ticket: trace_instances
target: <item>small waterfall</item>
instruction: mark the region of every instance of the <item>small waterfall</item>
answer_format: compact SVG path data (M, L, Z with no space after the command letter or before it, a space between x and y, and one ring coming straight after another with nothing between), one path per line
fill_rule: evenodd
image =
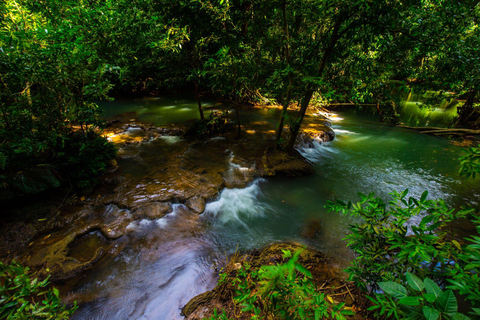
M208 203L205 209L205 215L215 217L222 223L226 223L232 221L239 222L245 226L244 220L249 218L258 217L263 217L269 205L267 205L258 200L258 199L261 194L260 184L265 180L261 179L258 179L249 186L242 189L236 188L223 190L218 200L214 202Z
M226 187L230 189L235 188L245 188L253 179L254 167L246 167L234 162L234 156L232 151L228 158L228 170L222 174Z

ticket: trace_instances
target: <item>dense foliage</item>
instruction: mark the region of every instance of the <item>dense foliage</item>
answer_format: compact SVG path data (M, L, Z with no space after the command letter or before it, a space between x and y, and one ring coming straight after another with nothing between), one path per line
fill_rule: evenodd
M67 309L59 297L59 291L55 288L48 288L49 284L48 278L40 282L37 278L32 278L28 268L25 268L15 262L8 264L4 264L0 261L0 318L9 320L26 319L54 319L58 320L67 319L71 316L76 309L76 303L71 309Z
M99 119L99 107L91 101L105 97L111 85L106 81L105 76L109 68L91 47L92 39L86 34L90 32L81 25L86 17L72 5L52 4L46 7L39 7L37 3L26 1L6 1L0 4L0 11L5 13L0 25L0 82L2 89L0 93L0 134L1 138L0 153L0 169L7 171L14 172L37 166L51 167L63 173L70 172L72 180L75 184L82 185L90 184L94 176L104 170L107 161L115 156L115 150L99 133L102 123ZM68 16L68 20L61 17Z
M251 319L295 319L330 319L345 320L345 316L355 314L350 308L345 308L345 303L336 304L330 296L318 290L310 272L298 261L302 250L298 250L293 253L288 250L282 250L285 263L281 264L254 267L245 261L236 272L236 276L233 278L225 273L220 274L219 286L226 281L231 281L231 285L235 288L236 295L234 299L235 303L241 306L243 315L251 315ZM216 311L210 319L228 319L224 310L220 315Z
M237 122L239 126L238 106L242 100L280 103L284 107L277 128L277 145L283 148L292 149L306 111L315 93L323 101L345 101L377 103L380 116L386 121L396 121L399 101L403 91L432 89L439 90L438 98L448 91L450 96L467 100L460 110L459 124L475 126L479 87L479 27L480 5L475 1L424 0L420 1L401 1L345 0L327 1L273 0L191 0L174 2L162 0L110 1L43 1L7 0L1 3L0 36L0 168L11 172L38 165L50 165L59 170L69 171L73 160L83 171L72 170L73 178L83 185L92 182L93 176L103 170L107 159L113 157L114 151L100 136L99 107L93 102L126 92L149 93L162 88L188 88L195 92L199 103L199 119L204 120L199 91L210 91L233 101L237 111ZM102 144L105 152L89 161L73 159L76 154L93 147L98 155ZM295 105L299 106L299 115L288 115L288 109Z
M473 312L480 316L480 279L478 272L480 257L480 236L464 239L455 239L450 229L451 222L469 215L473 213L473 209L456 210L448 207L443 200L427 200L427 192L423 193L420 199L407 198L408 189L401 193L395 192L391 194L393 198L387 206L383 201L372 194L362 195L359 203L330 202L328 209L351 214L362 219L350 227L351 232L346 238L349 246L356 254L353 265L346 270L350 275L350 279L371 293L375 293L380 288L391 297L386 297L376 294L374 301L377 305L379 315L388 314L400 319L406 316L411 317L411 312L421 314L414 319L437 319L438 317L428 316L432 311L430 306L423 303L435 303L437 309L447 308L445 314L453 319L466 319L456 315L457 309L451 290L455 290L474 307ZM422 291L424 287L419 284L418 278L427 283L435 283L444 288L450 289L442 293L438 290L428 289L427 294L432 290L438 293L434 297L427 295L419 296L414 292L415 296L408 296L404 287L408 282L414 291ZM478 231L480 231L480 221L475 221ZM393 288L397 288L397 294L393 294Z

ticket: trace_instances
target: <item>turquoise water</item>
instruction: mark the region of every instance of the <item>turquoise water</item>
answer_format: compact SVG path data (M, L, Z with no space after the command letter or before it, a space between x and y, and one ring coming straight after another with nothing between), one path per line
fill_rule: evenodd
M181 204L175 205L173 212L158 220L143 220L130 224L128 237L122 238L125 243L119 255L103 261L77 279L69 293L70 299L78 299L81 304L73 319L181 319L180 308L194 296L214 287L216 279L215 264L221 265L227 255L239 250L257 248L276 241L295 241L314 246L331 256L339 267L345 267L352 257L343 240L352 218L328 212L323 207L329 199L355 200L358 192L373 192L387 199L389 191L409 189L411 196L419 197L424 190L428 190L430 198L444 198L451 205L458 206L469 203L477 206L480 190L478 181L467 180L458 176L458 160L461 150L444 139L420 134L414 131L385 126L374 122L378 119L364 111L352 110L338 111L332 122L337 137L334 141L318 145L314 148L299 150L315 164L315 174L307 177L258 179L244 189L224 189L217 199L207 204L206 211L201 215L189 213ZM155 164L148 153L159 143L129 148L140 148L134 162L151 166ZM121 103L115 110L127 110L133 104L125 103L124 108ZM180 120L183 107L175 106L175 112ZM263 118L257 114L249 118L258 121ZM276 115L269 111L263 111L265 115ZM165 110L157 106L154 110ZM315 226L313 233L309 226ZM232 169L240 167L232 164Z
M199 118L198 102L194 100L176 96L168 97L155 97L136 99L118 99L113 102L101 102L97 104L105 111L104 118L108 119L123 113L131 113L134 118L143 123L151 123L157 126L163 126L171 124L181 124L187 121ZM202 106L204 110L205 116L208 116L214 105L213 101L202 101Z
M310 244L335 257L340 265L345 265L351 257L342 239L352 218L329 212L323 207L330 199L357 200L357 194L374 192L383 199L389 199L389 192L409 189L409 196L420 197L424 190L429 190L429 198L444 198L450 205L457 206L467 204L478 205L480 190L478 181L464 179L458 175L459 165L458 158L462 153L462 149L451 144L445 139L421 134L411 130L385 126L374 123L375 118L364 111L348 110L338 113L338 117L332 118L336 137L334 141L318 145L314 148L301 150L302 154L315 163L315 175L298 178L277 178L266 181L260 180L247 190L225 190L220 200L223 204L219 209L215 203L211 214L217 217L212 222L226 250L235 247L237 243L246 248L257 247L277 240L293 240ZM313 240L303 236L307 227L314 220L322 226Z

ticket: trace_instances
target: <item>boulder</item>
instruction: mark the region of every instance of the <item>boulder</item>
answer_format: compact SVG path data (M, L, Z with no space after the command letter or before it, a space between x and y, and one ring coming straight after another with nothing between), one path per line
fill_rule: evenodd
M310 240L315 240L320 234L322 228L322 224L320 220L314 218L307 221L306 224L301 233L302 236Z
M101 224L100 229L103 235L110 240L114 240L121 237L125 235L126 227L133 221L132 216L128 210L119 208L115 205L109 205L106 209L104 215L105 219L103 223Z
M205 209L206 203L204 199L200 197L196 196L189 198L186 202L186 206L196 213L200 214L201 212L202 214Z
M314 172L313 164L301 155L298 151L294 150L291 154L283 151L267 148L265 151L263 156L257 165L261 176L276 176L276 175L293 177L313 174Z
M311 130L303 130L298 134L297 139L295 144L295 148L314 148L314 142L322 143L334 140L335 134L332 129L324 129L319 131Z

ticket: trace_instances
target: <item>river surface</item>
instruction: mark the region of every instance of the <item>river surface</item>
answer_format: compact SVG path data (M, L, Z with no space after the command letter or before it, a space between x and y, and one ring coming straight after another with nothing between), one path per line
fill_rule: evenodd
M459 206L467 203L478 205L479 188L477 182L466 180L458 176L460 148L450 144L447 140L375 123L378 118L363 111L345 110L337 112L331 119L336 136L334 141L317 145L313 148L300 150L306 157L315 163L315 174L309 177L260 179L241 189L224 189L216 200L208 203L202 215L193 214L181 204L175 204L173 212L158 220L144 220L133 222L129 227L128 238L123 240L121 252L113 258L105 258L70 284L68 296L81 302L80 307L72 319L182 319L180 308L196 295L214 287L218 268L224 264L227 255L239 250L258 248L275 241L291 240L314 246L333 258L338 267L345 267L352 258L342 239L352 218L327 211L324 206L329 199L355 200L357 193L374 192L387 200L390 191L409 189L411 196L419 197L424 190L429 190L429 198L444 198L450 205ZM196 117L196 103L185 101L180 108L171 100L123 102L119 112L133 111L140 104L140 112L158 125ZM236 155L225 149L229 157L225 168L248 171L249 167L231 161ZM108 115L113 116L115 112L114 104L106 106ZM165 110L177 110L170 119L161 112ZM120 161L121 166L129 166L129 161ZM179 139L172 139L171 144L180 143ZM262 111L266 115L276 112ZM254 121L260 119L256 112Z

